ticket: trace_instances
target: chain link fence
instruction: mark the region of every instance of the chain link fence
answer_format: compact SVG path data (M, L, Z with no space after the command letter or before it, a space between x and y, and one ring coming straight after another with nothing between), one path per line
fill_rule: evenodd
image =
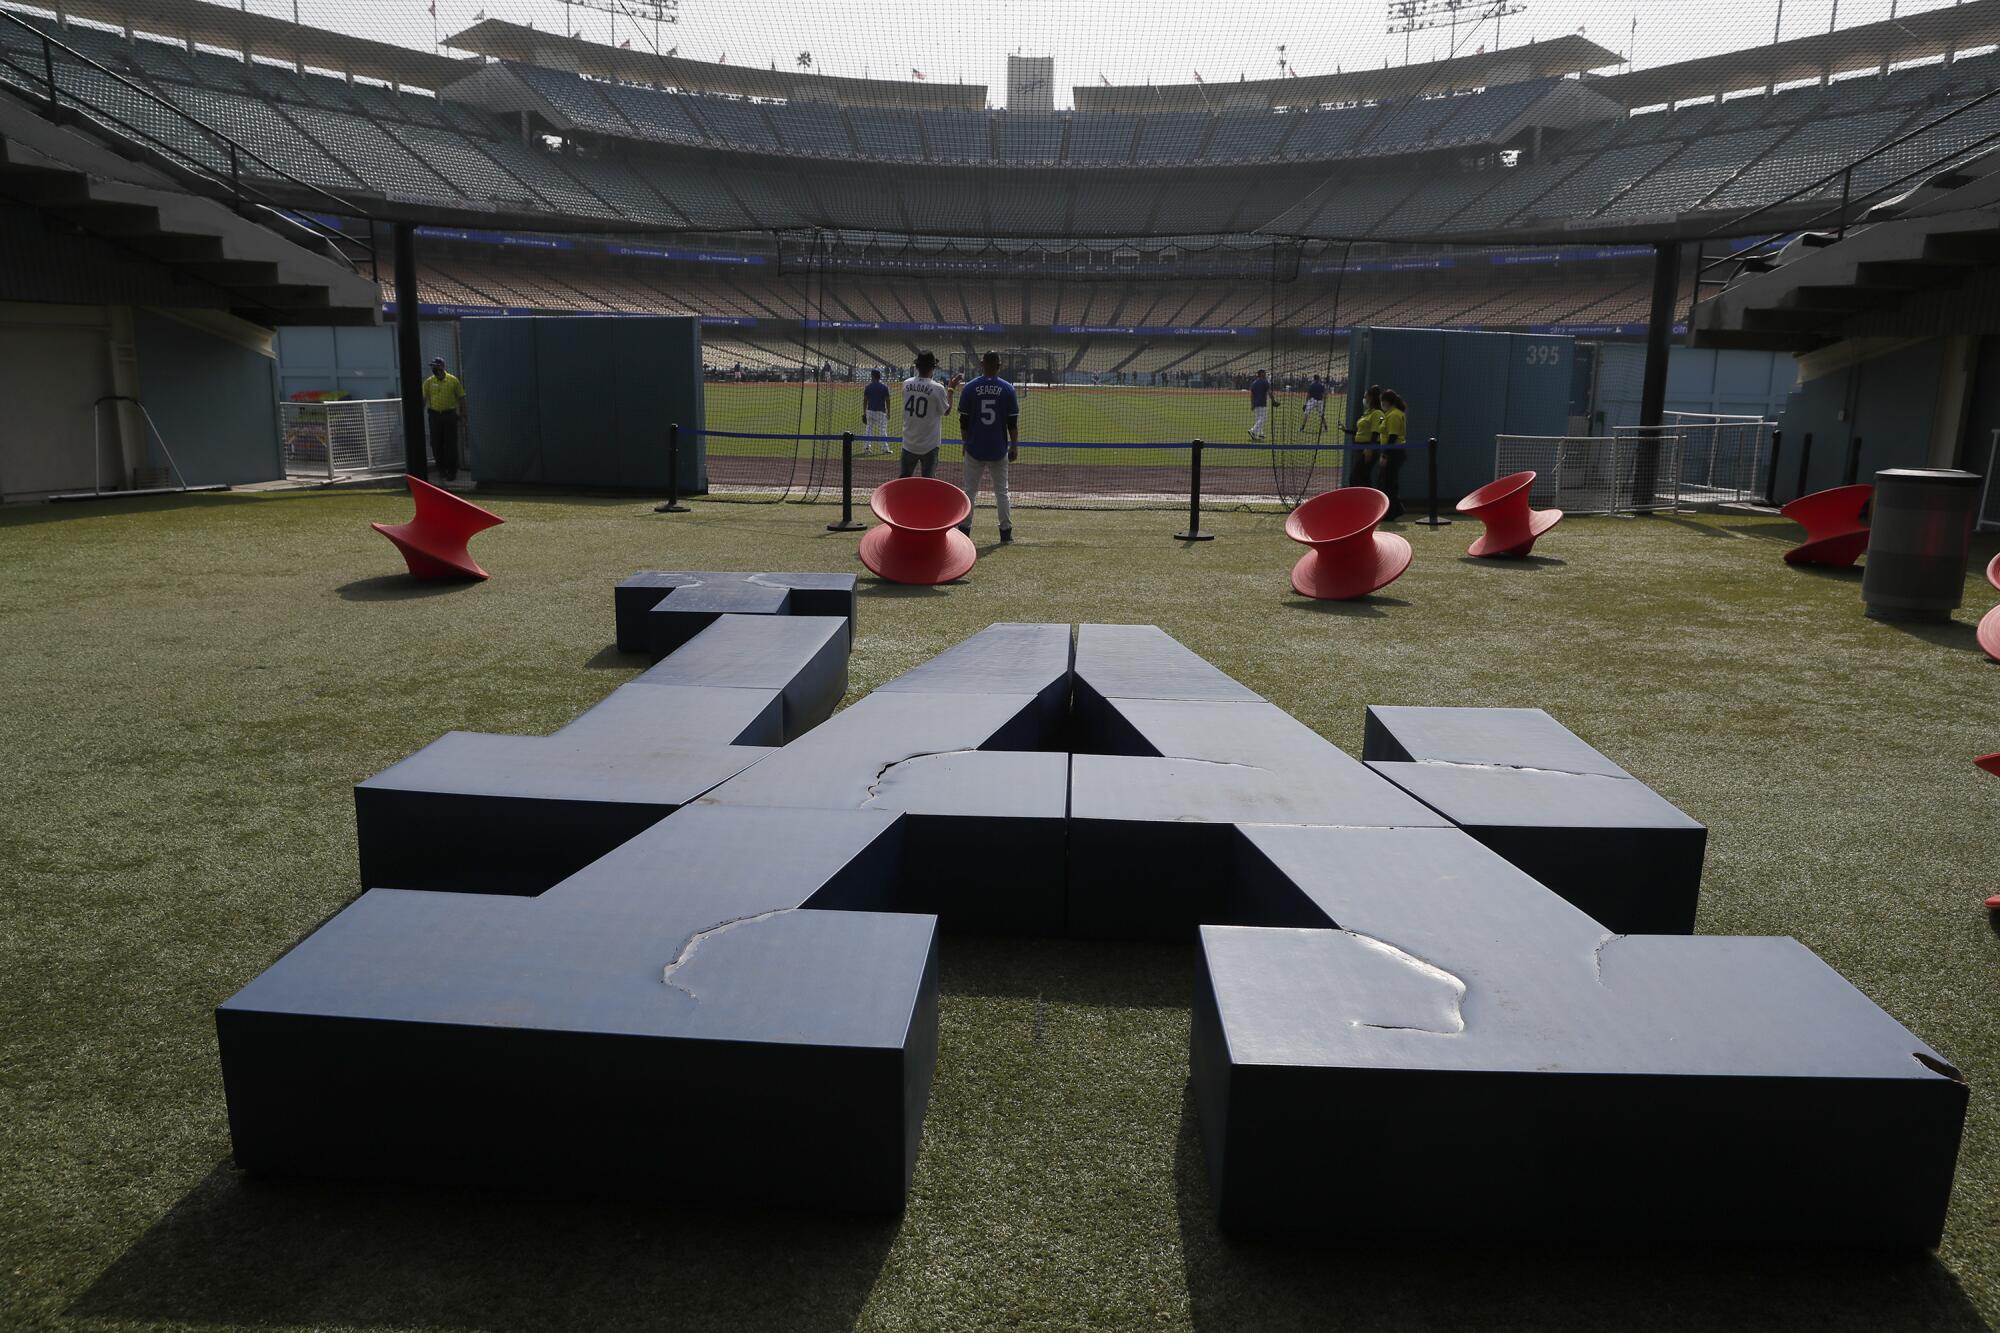
M1666 423L1680 439L1679 458L1680 499L1685 503L1762 503L1776 422L1761 417L1668 411Z
M395 398L314 402L284 402L279 405L283 461L288 478L332 480L400 473L406 467L401 402Z
M1682 435L1672 430L1651 431L1633 428L1596 436L1496 436L1494 479L1530 469L1537 474L1529 493L1532 506L1553 507L1578 515L1672 511L1682 507L1679 479L1684 465Z

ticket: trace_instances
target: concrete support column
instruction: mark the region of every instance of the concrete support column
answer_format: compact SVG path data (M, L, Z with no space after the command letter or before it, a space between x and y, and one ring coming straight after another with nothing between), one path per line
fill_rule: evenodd
M402 398L407 474L420 479L427 479L425 402L422 392L423 373L414 224L399 221L394 226L398 367Z

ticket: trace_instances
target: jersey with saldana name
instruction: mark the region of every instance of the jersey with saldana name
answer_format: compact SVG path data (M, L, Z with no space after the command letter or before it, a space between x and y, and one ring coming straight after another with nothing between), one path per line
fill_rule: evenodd
M902 448L912 453L921 454L936 451L940 445L942 424L951 407L951 392L947 386L927 377L912 377L903 383Z

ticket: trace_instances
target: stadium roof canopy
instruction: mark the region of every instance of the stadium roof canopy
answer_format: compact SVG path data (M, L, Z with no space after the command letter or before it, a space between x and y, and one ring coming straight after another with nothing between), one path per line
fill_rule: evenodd
M1089 112L1145 112L1308 107L1450 93L1610 67L1623 61L1619 55L1577 34L1444 60L1318 75L1248 81L1157 85L1076 86L1073 90L1075 110Z
M446 39L450 46L501 59L523 62L594 78L696 92L789 101L818 101L854 106L924 110L985 108L987 87L983 84L881 80L822 75L799 70L772 70L699 61L676 56L621 48L488 18Z
M435 90L477 68L478 61L443 57L428 51L298 24L252 11L194 0L45 0L36 8L133 32L242 53L294 65L299 64L405 86Z
M1967 3L1902 15L1898 18L1589 80L1592 89L1628 107L1649 106L1883 69L1893 64L1946 56L1958 51L2000 43L2000 0L1971 0Z

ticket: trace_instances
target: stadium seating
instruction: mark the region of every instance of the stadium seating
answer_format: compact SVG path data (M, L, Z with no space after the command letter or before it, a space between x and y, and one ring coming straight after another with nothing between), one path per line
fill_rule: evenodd
M515 98L451 86L435 97L31 17L81 54L179 104L254 154L238 170L285 175L338 193L632 223L646 227L911 229L955 234L1086 235L1267 229L1313 235L1411 240L1502 233L1511 227L1602 218L1613 223L1693 211L1742 211L1783 198L1867 149L1930 122L2000 83L2000 57L1982 56L1575 125L1569 112L1546 124L1541 155L1493 152L1529 142L1519 130L1555 86L1549 79L1500 84L1480 91L1315 111L991 112L757 102L604 82L529 64L506 63ZM132 88L63 56L57 83L94 120L217 173L230 169L226 149ZM1939 157L1967 153L2000 127L2000 102L1955 117L1855 171L1853 193L1884 192ZM881 180L860 166L889 160L949 164L992 160L1061 173L1017 189L932 172ZM35 39L10 23L1 35L0 83L34 94L40 76ZM1243 171L1194 188L1124 183L1119 174L1244 167L1275 164L1290 175ZM1319 174L1313 164L1399 158L1392 171ZM658 146L726 150L727 159L666 162L650 156ZM518 118L574 141L560 151ZM744 154L772 157L769 167L745 165Z

